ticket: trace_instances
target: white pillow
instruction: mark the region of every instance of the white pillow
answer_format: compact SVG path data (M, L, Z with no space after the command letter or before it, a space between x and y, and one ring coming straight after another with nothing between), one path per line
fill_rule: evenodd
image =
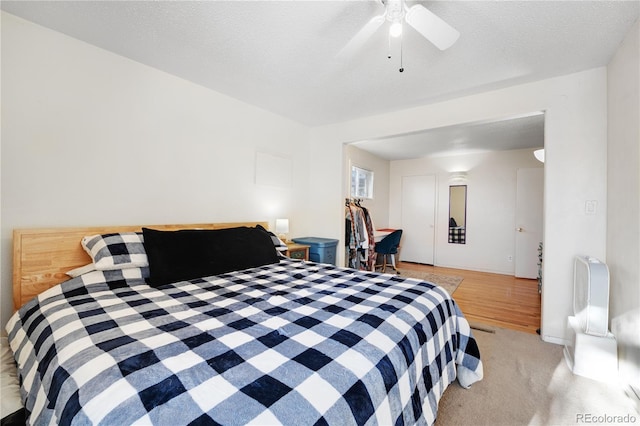
M18 380L14 358L10 348L6 336L0 339L0 362L2 366L0 369L0 394L2 395L0 407L0 419L15 412L23 407L21 400L19 380Z

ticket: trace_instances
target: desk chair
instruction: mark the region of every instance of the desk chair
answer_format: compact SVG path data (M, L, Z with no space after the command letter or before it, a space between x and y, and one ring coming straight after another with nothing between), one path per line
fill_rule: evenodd
M376 243L374 248L376 255L376 263L380 256L382 259L382 264L376 264L375 268L382 267L381 272L385 273L388 259L390 259L390 266L397 272L395 261L395 256L398 252L401 237L403 231L400 229L394 231L382 239L380 242Z

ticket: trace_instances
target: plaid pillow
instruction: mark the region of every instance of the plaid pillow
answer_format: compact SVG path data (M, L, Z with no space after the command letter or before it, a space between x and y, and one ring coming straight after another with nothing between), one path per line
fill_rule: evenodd
M132 233L119 233L85 236L82 240L82 246L86 252L90 255L97 270L109 270L122 269L134 267L144 267L148 266L148 258L144 246L142 233L130 232Z

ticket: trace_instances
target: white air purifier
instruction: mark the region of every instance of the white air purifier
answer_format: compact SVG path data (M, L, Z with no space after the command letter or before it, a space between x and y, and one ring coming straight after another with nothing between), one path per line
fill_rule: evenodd
M607 265L592 257L578 256L574 262L574 315L568 318L568 326L569 342L564 349L565 358L570 369L575 374L602 381L617 381L617 346L615 338L608 330L609 278L609 273Z
M578 321L581 329L587 334L597 336L606 336L608 332L609 279L609 273L607 265L594 258L589 257L577 256L574 262L574 315Z

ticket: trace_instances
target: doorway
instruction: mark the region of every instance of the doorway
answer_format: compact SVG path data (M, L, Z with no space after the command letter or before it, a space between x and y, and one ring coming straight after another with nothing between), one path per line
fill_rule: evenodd
M401 225L403 230L400 257L403 261L433 265L434 261L435 215L436 187L436 175L421 175L417 176L402 176L401 214Z
M515 117L461 124L353 142L348 145L358 151L359 158L367 157L369 163L375 158L389 163L377 165L375 185L387 183L386 188L376 188L375 207L380 207L375 224L381 228L405 228L400 256L401 260L514 275L516 262L515 241L515 212L516 172L518 168L532 168L539 167L530 150L544 146L544 113L539 111ZM408 197L403 194L412 192L412 181L428 174L436 177L435 221L425 220L421 226L415 225L416 233L412 231L415 216L411 213L414 199L424 201L432 197ZM449 205L450 181L459 172L468 172L467 194L468 214L458 236L449 242L451 231ZM388 197L388 211L384 212L384 196ZM424 235L431 230L434 235L433 239ZM414 241L412 235L424 234ZM413 254L426 251L425 255ZM466 244L460 244L463 236ZM378 169L382 172L378 180ZM537 252L533 259L537 263Z
M542 243L543 225L543 198L544 168L524 168L517 170L516 197L515 262L515 277L533 279L538 278L539 248Z

